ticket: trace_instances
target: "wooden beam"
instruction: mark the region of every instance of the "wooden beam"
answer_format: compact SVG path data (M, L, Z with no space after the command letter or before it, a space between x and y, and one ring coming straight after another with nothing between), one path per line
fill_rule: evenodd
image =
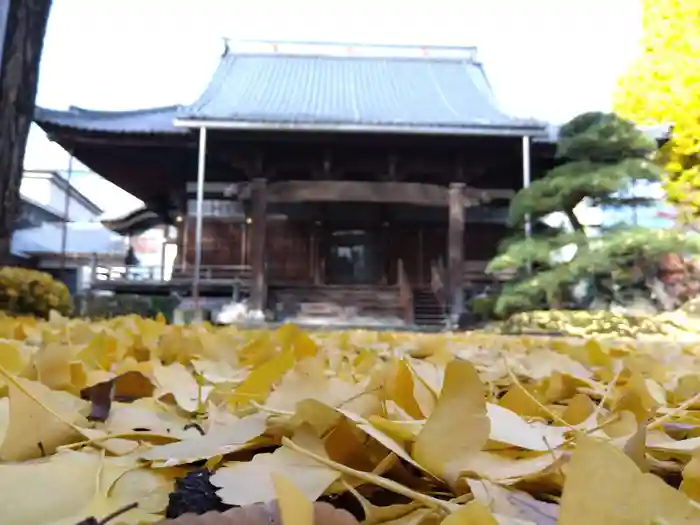
M250 297L250 309L264 311L266 305L266 271L265 273L267 214L267 189L266 179L257 178L252 181L251 195L252 199L252 225L250 238L251 248L251 263L252 277Z
M440 185L406 182L384 181L365 182L357 181L285 181L268 184L268 201L272 203L319 202L357 202L400 203L424 206L446 207L448 203L448 188ZM463 206L468 207L495 199L511 199L516 193L512 190L471 188L460 183L459 195Z
M445 206L447 202L447 189L443 186L427 184L386 182L332 181L288 181L269 184L269 202L279 203L308 202L366 202L389 203L402 203L426 206Z

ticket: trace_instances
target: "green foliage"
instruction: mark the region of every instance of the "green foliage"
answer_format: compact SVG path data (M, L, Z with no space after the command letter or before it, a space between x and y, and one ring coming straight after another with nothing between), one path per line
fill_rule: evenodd
M518 193L511 203L508 220L511 226L520 227L527 218L538 220L554 212L562 212L569 220L569 229L540 233L535 229L532 237L518 236L505 241L487 269L490 274L506 270L516 271L517 278L505 286L496 301L495 312L499 315L549 306L559 306L579 302L572 293L572 285L587 281L594 295L612 300L622 300L627 289L646 286L647 279L655 270L659 257L668 253L700 253L700 240L675 230L653 230L637 227L618 226L593 234L577 218L575 208L584 200L591 205L642 205L650 203L645 199L620 197L621 193L637 180L660 180L660 170L647 159L654 151L654 143L631 123L612 114L586 113L577 117L562 127L556 155L567 162L553 169L544 177ZM573 258L562 260L562 250L567 247L574 250ZM586 297L589 302L592 296L589 292Z
M573 210L586 198L593 205L604 202L608 204L618 201L620 205L629 204L622 198L613 198L612 194L627 189L634 180L660 180L661 170L647 158L655 149L655 143L638 130L632 123L610 114L592 112L577 116L561 128L556 156L567 162L553 169L546 175L518 193L511 203L509 222L511 226L520 226L528 215L535 219L556 211L564 212L572 220L574 229L581 229L573 214Z
M134 314L147 318L155 318L159 313L164 315L167 320L171 321L173 311L180 302L179 298L172 296L147 296L127 294L109 295L97 295L89 294L78 298L80 315L93 319L105 319Z
M2 267L0 271L0 310L15 315L34 315L40 317L47 318L51 310L55 310L65 316L71 314L73 307L72 300L68 289L65 284L55 279L47 273L34 270L16 267Z

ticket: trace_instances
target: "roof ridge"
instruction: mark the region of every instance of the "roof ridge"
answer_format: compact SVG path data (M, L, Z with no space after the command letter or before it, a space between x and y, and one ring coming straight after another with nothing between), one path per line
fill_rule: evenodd
M232 55L287 56L307 56L336 57L340 58L351 57L386 59L414 58L466 60L476 62L478 50L477 46L416 45L356 43L348 42L314 42L292 41L254 40L234 40L224 38L224 47L223 56Z

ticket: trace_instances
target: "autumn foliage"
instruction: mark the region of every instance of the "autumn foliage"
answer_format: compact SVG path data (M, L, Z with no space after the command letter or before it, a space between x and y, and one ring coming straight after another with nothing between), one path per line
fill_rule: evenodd
M70 314L73 306L69 291L65 284L53 278L50 274L36 270L17 267L0 267L0 311L24 315L33 315L46 318L51 311L56 311L64 315Z
M692 223L700 212L700 163L697 158L700 153L700 39L700 0L643 0L643 32L639 56L620 80L619 87L615 97L615 108L618 113L641 124L662 124L674 126L671 140L661 151L660 159L668 171L665 187L670 200L680 207L680 218Z
M206 325L175 326L134 316L96 323L53 316L48 320L0 318L0 377L5 386L0 403L0 500L3 525L75 525L128 509L112 522L122 524L158 523L164 520L176 482L197 470L211 470L210 483L221 506L250 510L225 512L239 517L235 525L259 525L253 505L276 503L279 515L267 520L290 525L319 523L313 502L320 500L348 510L363 524L417 525L471 523L565 524L696 523L700 520L700 470L696 460L699 345L658 340L574 340L499 336L480 333L427 335L360 331L306 333L288 324L274 331L243 331ZM225 515L182 518L167 523L233 523ZM334 525L354 522L346 513L323 522ZM682 476L679 490L664 482Z

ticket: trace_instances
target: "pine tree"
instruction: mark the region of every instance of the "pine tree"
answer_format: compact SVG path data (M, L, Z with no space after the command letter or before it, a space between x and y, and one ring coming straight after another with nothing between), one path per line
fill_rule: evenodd
M650 159L657 147L655 141L644 134L632 123L613 114L590 112L577 116L561 128L556 155L562 163L518 193L511 203L508 223L521 231L526 219L536 223L552 213L561 212L568 220L568 228L543 230L534 227L532 236L526 237L522 234L506 240L486 271L490 273L515 270L516 278L504 286L496 301L495 310L498 315L544 307L555 307L575 303L577 307L585 307L595 298L624 303L631 291L641 289L650 292L659 257L669 253L700 253L700 240L676 230L659 230L623 225L595 230L586 227L578 218L575 209L584 201L591 206L639 206L651 204L649 199L620 196L636 181L660 181L661 171ZM588 291L584 298L574 299L573 286L584 282ZM576 248L573 257L567 260L557 256L566 247Z

